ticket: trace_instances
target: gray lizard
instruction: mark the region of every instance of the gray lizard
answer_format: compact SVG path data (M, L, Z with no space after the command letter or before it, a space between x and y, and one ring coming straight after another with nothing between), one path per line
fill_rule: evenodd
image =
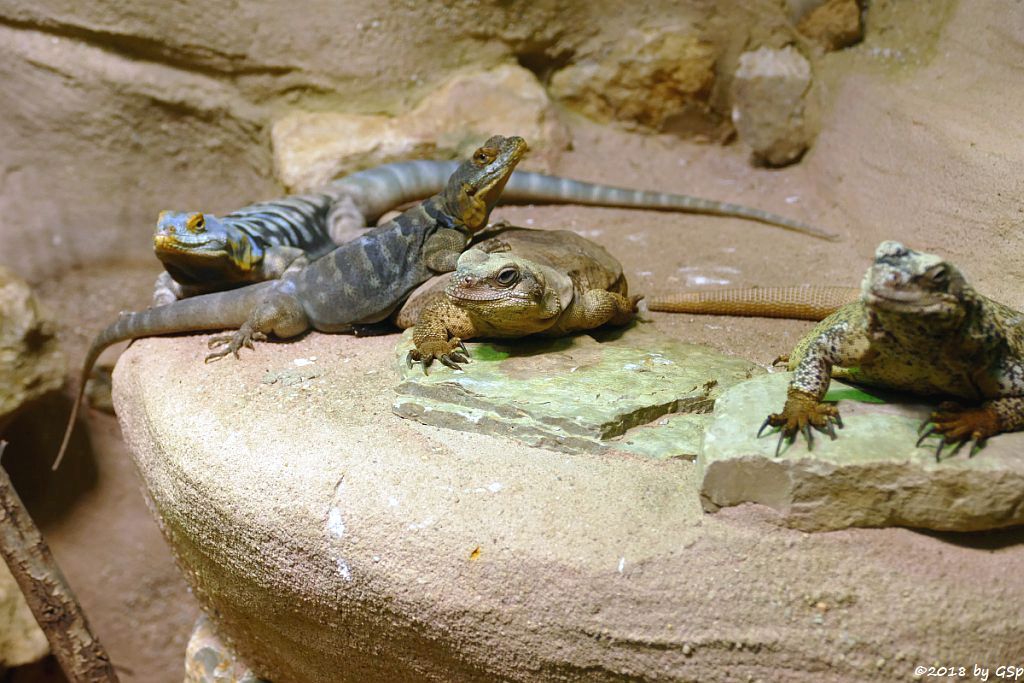
M54 468L58 467L73 429L85 381L99 353L110 344L126 339L179 332L238 328L235 333L210 339L209 361L234 353L272 334L279 338L293 337L311 329L327 332L359 332L385 320L416 287L438 273L451 272L473 234L484 227L508 179L527 148L522 138L494 136L456 169L443 192L405 211L398 217L341 246L302 269L284 274L283 278L226 291L197 296L135 313L125 313L96 337L85 360L78 394Z
M160 305L187 296L280 277L290 268L298 268L343 243L355 238L387 211L440 191L457 166L457 162L420 160L387 164L343 177L308 195L292 195L278 200L256 203L221 217L209 213L164 211L160 216L154 238L154 251L167 270L158 279L153 303ZM750 207L677 194L637 190L588 183L550 175L520 171L512 174L499 203L570 203L597 206L692 212L745 218L779 226L819 238L834 239L838 236L781 216Z

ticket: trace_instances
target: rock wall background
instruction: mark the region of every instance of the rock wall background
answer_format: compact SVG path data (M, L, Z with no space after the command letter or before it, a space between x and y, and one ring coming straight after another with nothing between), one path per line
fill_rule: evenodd
M225 211L282 191L274 177L269 133L273 122L295 111L399 115L411 110L440 83L460 70L518 64L534 73L567 109L632 128L720 140L730 135L728 79L744 46L778 47L802 39L793 26L820 2L661 0L643 3L538 1L523 3L483 0L455 3L422 3L409 0L221 3L185 2L80 3L69 0L9 1L0 6L0 209L1 261L33 282L85 263L146 257L150 232L159 210L171 208Z

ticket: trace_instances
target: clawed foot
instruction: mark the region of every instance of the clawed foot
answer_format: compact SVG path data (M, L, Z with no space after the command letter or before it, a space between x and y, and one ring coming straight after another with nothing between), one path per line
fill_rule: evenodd
M433 360L436 359L446 366L455 370L461 370L459 363L466 363L470 362L468 350L460 339L456 337L446 341L431 341L423 343L408 352L407 359L408 368L412 368L414 362L422 363L424 374L429 374L428 369Z
M985 443L986 439L1001 432L998 415L992 410L984 407L974 408L965 407L953 402L943 402L920 426L918 430L920 437L915 445L920 447L927 438L937 434L939 438L935 451L936 463L941 459L943 449L947 446L954 446L946 453L951 457L957 454L966 443L971 442L969 457L974 455Z
M757 433L758 439L767 427L779 428L779 437L774 456L779 457L784 441L788 446L794 442L797 434L802 433L807 441L809 451L813 448L813 433L812 429L827 435L833 440L836 438L835 427L843 428L843 423L837 407L832 404L822 404L814 397L799 391L790 390L783 412L769 415L762 424Z
M263 332L252 332L243 328L232 334L213 337L208 341L208 348L212 349L223 346L224 348L206 356L205 363L217 360L231 353L235 358L239 358L239 350L243 347L254 349L254 341L266 341L267 337Z

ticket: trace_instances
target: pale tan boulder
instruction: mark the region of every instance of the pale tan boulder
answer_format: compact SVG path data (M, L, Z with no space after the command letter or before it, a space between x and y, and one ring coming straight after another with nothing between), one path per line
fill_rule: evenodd
M519 135L527 140L532 150L529 159L533 166L544 166L568 146L570 138L545 90L532 73L518 66L504 65L491 70L460 73L432 90L414 109L401 116L369 115L335 112L295 112L287 114L274 123L271 133L276 175L290 191L309 191L337 177L362 169L389 162L417 158L458 158L466 155L492 134Z

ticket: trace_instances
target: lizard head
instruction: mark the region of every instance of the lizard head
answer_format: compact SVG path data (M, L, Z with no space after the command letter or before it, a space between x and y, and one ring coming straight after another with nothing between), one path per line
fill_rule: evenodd
M517 332L527 334L545 329L559 316L572 299L571 281L566 292L566 278L559 279L546 267L521 257L499 253L488 254L478 249L470 249L460 256L457 267L445 291L452 302L483 320L501 328L505 332Z
M154 239L154 252L174 279L183 283L191 283L211 277L220 278L230 278L248 272L259 262L261 251L245 234L237 230L230 234L218 218L210 214L191 212L162 211L159 216Z
M472 232L476 232L486 226L489 217L514 169L527 150L527 143L520 137L493 136L477 149L469 159L461 164L450 178L442 195L444 205L449 215Z
M876 250L873 264L866 274L862 284L862 301L868 309L877 315L888 316L926 316L934 323L945 321L952 325L958 324L966 314L965 302L970 296L971 289L958 269L938 256L912 250L898 242L886 240Z

